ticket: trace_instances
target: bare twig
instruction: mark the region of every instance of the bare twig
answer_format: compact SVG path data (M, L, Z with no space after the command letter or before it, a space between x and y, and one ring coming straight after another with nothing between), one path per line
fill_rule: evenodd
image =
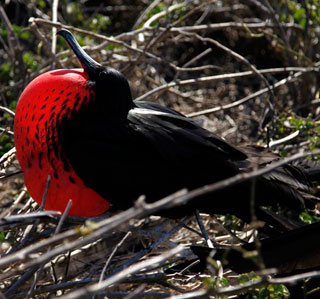
M128 237L132 234L130 230L121 240L115 247L107 260L101 272L100 279L99 277L99 282L102 282L106 271L112 259L117 251L122 245Z
M51 180L51 176L49 175L48 175L46 184L43 195L42 199L41 204L39 207L39 211L42 211L44 209L46 201L47 195L50 185Z
M135 100L139 101L140 100L144 100L154 94L171 88L177 86L181 86L199 83L219 81L220 80L224 80L237 78L254 75L254 71L246 71L242 72L229 74L218 75L214 76L202 77L194 79L189 79L176 82L171 82L158 87L154 89L135 99ZM268 70L268 69L259 70L259 72L263 74L268 73L280 73L284 72L297 71L294 75L282 80L275 84L271 86L273 88L278 86L277 84L282 85L300 76L305 72L317 71L318 67L313 68L299 68L294 70L293 68L276 68ZM259 95L269 90L267 88L259 91ZM223 108L218 107L213 109L223 110ZM197 115L190 114L191 118L192 117Z
M15 153L16 153L15 147L14 147L11 149L0 158L0 167L1 169L5 169L12 164L13 161L15 157Z
M137 28L143 20L148 12L150 11L159 4L161 0L155 0L153 1L152 1L146 9L142 12L137 20L133 26L133 29Z
M149 253L153 250L160 244L169 238L183 227L189 219L184 219L177 225L168 232L164 232L160 237L147 248L143 250L142 250L137 254L124 263L123 265L114 271L114 273L116 273L123 270L123 269L127 268L144 256L148 253Z
M58 18L58 10L59 0L53 0L52 7L52 20L53 22L57 22ZM54 55L56 52L56 40L57 36L56 35L57 29L56 27L52 27L52 45L51 50Z
M20 203L25 196L27 192L25 188L20 192L20 193L12 204L9 209L4 210L0 215L0 219L10 216L12 213ZM0 223L0 227L1 229L1 225Z
M210 248L214 248L214 244L213 243L209 237L208 233L205 228L201 218L199 210L196 210L195 213L197 221L203 236L206 242L208 247Z
M289 135L277 140L271 140L273 141L269 142L269 146L270 148L273 147L277 146L281 144L283 144L290 141L294 139L298 136L299 136L300 131L298 130L296 130L296 131L292 133Z
M130 267L125 269L100 283L97 283L87 287L79 289L79 290L71 292L61 298L67 299L78 298L83 296L87 296L96 294L111 285L119 282L129 275L136 273L141 270L161 263L165 261L171 257L181 253L185 248L178 246L160 255L141 262Z
M42 263L38 268L37 272L35 274L34 280L28 292L27 297L28 299L32 295L37 283L44 268L45 264L46 263ZM69 201L65 209L63 214L58 223L57 227L56 227L54 235L58 234L60 231L63 223L65 219L69 212L72 205L72 200L69 200ZM51 250L50 246L47 251L49 251ZM48 180L49 182L49 177L51 176L48 176Z
M154 15L146 21L143 27L150 27L150 26L153 22L166 15L177 9L184 7L186 4L186 2L182 2L184 3L178 3L168 7L167 9L160 12Z
M13 111L6 107L0 106L0 110L10 114L11 116L15 116L15 113Z
M169 28L157 27L143 27L139 29L127 32L117 35L117 39L130 39L141 33L156 31L157 30L170 32L175 33L180 33L181 31L190 32L200 32L202 31L207 32L213 30L222 30L230 28L249 29L260 29L275 28L279 25L266 21L268 22L245 23L235 22L228 22L213 24L207 24L187 26L177 27L173 26ZM293 23L283 23L283 27L287 29L293 29L301 31L304 29L297 24Z
M191 113L186 116L190 117L194 117L202 115L204 115L228 109L233 108L242 104L250 100L267 92L268 92L268 88L264 88L254 93L235 102L218 107L208 109L197 112ZM303 72L298 72L286 78L279 81L271 86L272 89L274 89L286 84L295 80L299 77L303 75Z
M314 271L290 276L281 278L271 278L267 276L264 276L260 279L250 281L237 286L219 287L211 289L191 292L186 293L181 295L173 296L170 298L176 299L199 298L207 298L211 295L226 296L236 295L248 290L259 287L269 284L293 284L299 281L306 279L315 278L320 277L320 271Z
M210 43L221 49L226 52L237 60L242 62L249 66L249 67L264 83L267 87L272 99L274 98L273 90L272 89L268 81L267 80L259 70L244 57L238 53L237 53L219 42L211 38L205 37L203 37L195 33L186 33L182 31L180 33L183 35L187 35L195 37L205 43ZM269 106L274 112L274 108L272 102L272 101L267 100Z

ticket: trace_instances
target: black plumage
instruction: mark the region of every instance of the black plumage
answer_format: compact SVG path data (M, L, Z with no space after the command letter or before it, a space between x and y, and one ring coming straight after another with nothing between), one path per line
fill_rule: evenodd
M96 191L112 204L112 209L124 209L130 207L140 195L145 195L147 201L152 202L183 188L191 190L256 168L264 167L279 159L276 155L271 154L258 147L249 147L237 148L199 126L196 122L173 110L152 102L133 102L128 82L120 73L111 68L102 66L88 57L71 36L63 31L61 35L65 37L75 52L89 76L90 84L94 87L95 98L72 114L63 125L63 135L61 139L62 150L70 162L72 167L85 184ZM313 193L313 187L308 175L320 172L318 165L308 170L300 165L290 164L276 170L256 180L255 202L257 206L282 204L292 208L300 209L304 203L304 193ZM246 220L250 219L251 181L197 198L184 206L163 213L169 217L179 217L192 213L194 209L209 213L230 213Z

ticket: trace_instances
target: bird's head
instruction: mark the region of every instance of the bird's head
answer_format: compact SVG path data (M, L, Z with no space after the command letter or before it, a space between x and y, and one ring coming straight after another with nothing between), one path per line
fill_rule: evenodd
M97 97L104 97L109 105L114 105L116 109L121 110L124 112L128 109L132 108L133 105L131 93L129 84L126 78L118 71L108 66L104 66L97 62L91 57L87 54L79 44L72 33L66 29L62 29L56 33L61 36L65 39L80 62L87 76L89 81L95 85L95 91Z

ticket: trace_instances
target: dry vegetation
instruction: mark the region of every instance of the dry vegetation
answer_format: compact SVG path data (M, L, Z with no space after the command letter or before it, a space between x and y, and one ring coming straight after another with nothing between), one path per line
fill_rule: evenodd
M266 271L240 276L213 261L205 271L195 272L186 268L170 274L167 270L174 265L196 257L189 248L189 244L206 244L193 217L175 221L149 216L154 211L170 204L168 199L152 205L141 204L121 214L90 220L67 217L67 208L63 217L51 211L41 212L29 197L19 176L4 177L20 170L13 152L13 112L20 93L31 79L53 68L67 68L78 67L78 62L62 40L55 37L55 29L66 28L74 32L87 52L98 61L121 71L128 78L135 98L158 102L197 119L203 126L235 144L254 143L269 146L282 155L292 155L302 149L308 151L316 149L319 143L319 41L320 5L318 1L225 0L159 1L136 0L132 1L73 1L17 0L0 4L0 71L1 131L0 142L2 178L0 182L0 291L7 298L31 298L61 296L65 298L78 298L88 296L116 298L148 297L153 298L177 295L177 298L192 298L239 295L245 298L286 298L289 291ZM234 234L248 242L257 236L254 226L245 224L231 216L212 217L204 215L203 220L210 237L220 244L235 244ZM171 204L189 199L183 194L172 195ZM293 278L289 275L280 282L284 283L301 280L306 276ZM301 216L305 221L314 222L315 218L303 212ZM291 294L301 292L296 289L290 290Z

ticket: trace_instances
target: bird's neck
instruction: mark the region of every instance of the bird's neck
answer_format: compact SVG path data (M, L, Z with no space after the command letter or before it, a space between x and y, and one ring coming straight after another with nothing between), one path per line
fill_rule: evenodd
M96 98L95 101L98 105L102 111L101 112L106 118L111 119L117 119L121 120L122 118L126 118L129 111L130 110L135 107L132 97L129 85L119 86L121 87L115 86L110 86L107 89L102 86L97 85L95 94Z

